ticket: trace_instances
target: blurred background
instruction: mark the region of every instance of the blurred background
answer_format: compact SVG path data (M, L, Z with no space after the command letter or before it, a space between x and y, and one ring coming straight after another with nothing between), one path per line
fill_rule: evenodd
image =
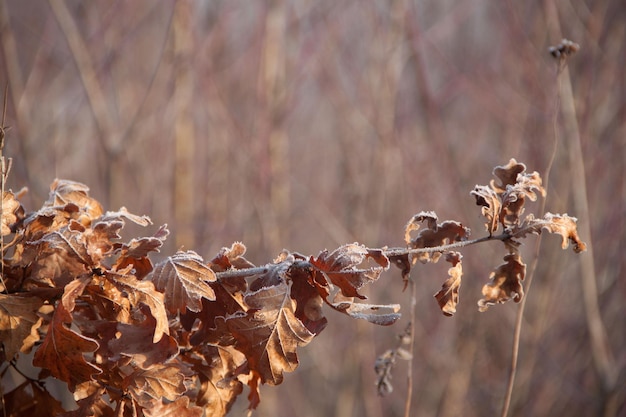
M125 205L132 213L149 215L155 224L151 229L131 231L128 237L151 234L165 222L172 232L160 256L191 248L208 260L221 248L239 240L248 247L248 258L257 265L269 262L284 248L309 255L356 241L372 247L402 246L405 222L418 211L435 210L441 220L461 220L478 238L486 233L471 191L475 184L488 184L493 168L515 158L549 182L545 211L568 213L579 218L579 231L591 250L579 255L561 249L559 236L545 235L536 258L537 237L526 239L522 252L529 269L537 261L524 317L518 372L511 405L511 416L626 416L626 285L625 274L626 156L626 4L619 0L524 1L446 0L345 1L327 0L110 2L2 0L0 10L0 85L9 85L5 155L14 159L7 187L30 189L23 201L29 211L39 208L55 177L84 182L108 211ZM418 265L411 274L417 289L412 416L492 416L500 413L508 376L517 304L509 303L478 313L476 303L492 269L501 263L505 248L495 242L465 249L461 300L454 318L443 317L433 296L446 278L447 264ZM395 346L408 321L411 294L403 293L399 270L391 270L366 292L373 303L401 302L405 317L396 325L384 329L328 311L329 326L308 346L299 350L301 366L278 387L262 387L258 416L403 416L407 386L407 362L400 362L394 372L394 392L385 398L377 397L374 368L376 356ZM547 51L566 37L581 45L558 77L558 62ZM231 414L242 415L248 403L242 394ZM542 207L539 202L528 205L527 214Z

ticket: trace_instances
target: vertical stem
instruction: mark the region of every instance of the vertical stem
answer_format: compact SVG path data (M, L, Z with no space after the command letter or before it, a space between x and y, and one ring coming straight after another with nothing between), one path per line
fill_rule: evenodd
M413 387L413 375L412 371L413 367L413 359L415 355L414 351L415 339L415 333L416 307L417 301L417 287L412 279L410 279L409 283L411 287L411 301L410 308L411 306L410 329L410 339L409 352L412 354L408 360L407 375L407 392L405 402L405 410L404 417L411 417L411 407Z
M194 191L193 176L195 145L195 132L192 114L193 89L194 89L192 73L190 72L193 47L191 15L191 3L185 0L181 0L176 3L173 20L173 41L175 69L174 110L175 115L174 130L175 134L174 203L173 209L177 232L175 238L176 247L195 247L194 220Z

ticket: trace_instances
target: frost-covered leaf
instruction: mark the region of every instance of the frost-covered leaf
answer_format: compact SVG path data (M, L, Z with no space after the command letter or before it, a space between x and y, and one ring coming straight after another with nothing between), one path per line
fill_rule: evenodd
M173 402L186 391L184 383L186 371L174 362L169 364L155 364L146 369L138 369L133 372L124 379L124 384L134 399L142 406L149 407L153 404L153 400L160 400L164 398Z
M87 223L92 220L101 216L103 211L102 207L99 202L89 196L89 187L83 184L69 180L55 179L50 188L50 192L48 200L44 203L43 207L57 207L64 206L70 203L75 204L80 210L80 212L84 214L85 218L81 218L83 224Z
M132 306L137 307L140 303L146 305L149 309L156 322L152 340L155 344L160 340L164 334L169 335L169 329L168 318L164 302L164 294L156 290L152 282L143 280L137 280L134 276L121 273L106 273L107 279L127 294L128 299Z
M216 272L220 272L232 269L245 269L254 267L255 266L242 256L246 253L246 248L244 244L240 242L234 242L230 248L223 247L215 257L209 262L209 266Z
M459 290L461 285L462 275L462 264L461 260L462 256L459 252L451 252L446 254L446 261L450 262L452 266L448 271L449 278L444 283L441 290L434 295L444 315L451 316L456 312L456 307L459 301Z
M466 240L470 233L470 229L455 221L445 221L433 227L429 221L429 227L420 231L409 243L409 248L417 249L437 247L460 241ZM423 263L430 262L437 262L443 253L438 251L436 252L425 252L413 254L412 259L413 263L418 260Z
M477 205L482 206L481 211L482 215L487 219L487 223L485 225L487 230L490 235L497 231L499 224L499 220L501 208L501 201L499 196L493 188L486 186L476 185L474 189L470 194L475 196Z
M505 192L508 185L514 185L517 181L518 174L525 172L526 168L525 164L519 163L513 158L511 158L507 165L501 166L496 166L493 171L493 175L500 181L496 183L496 180L491 180L491 186L497 193L501 193Z
M362 299L368 298L359 293L358 290L367 284L377 280L382 272L389 267L389 262L388 258L380 253L371 250L362 245L354 243L344 245L330 253L327 251L322 251L317 258L310 260L311 264L324 274L332 283L341 289L342 294L346 297L356 297ZM375 261L376 265L368 268L358 268L368 257Z
M522 281L525 277L526 267L518 253L506 254L504 258L505 263L498 266L496 270L491 273L489 283L483 286L482 293L484 298L478 301L479 310L483 312L487 310L489 306L498 303L503 303L513 298L514 302L519 302L522 298L524 294Z
M543 218L535 218L532 214L527 216L524 222L517 228L512 231L516 237L524 237L529 233L540 234L543 229L555 234L561 235L562 241L562 248L566 249L570 243L574 245L573 249L577 254L586 250L586 244L580 238L577 231L577 219L566 214L560 214L546 213Z
M295 301L289 296L289 286L284 280L276 285L263 287L245 296L245 302L250 308L247 313L240 313L226 318L226 324L237 341L236 348L245 354L248 360L248 367L259 374L262 382L274 385L280 384L283 379L283 373L295 370L298 365L298 359L296 349L309 343L314 336L295 315Z
M208 283L217 281L214 271L207 266L199 255L192 251L183 252L179 251L174 255L167 258L155 266L153 271L145 278L154 283L156 289L164 293L167 310L173 313L177 311L183 312L187 309L194 312L201 311L201 299L215 300L215 293Z
M427 225L429 229L436 230L437 228L437 214L433 211L422 211L411 218L405 227L405 243L410 246L411 242L411 232L416 231L420 228L420 223L427 220Z

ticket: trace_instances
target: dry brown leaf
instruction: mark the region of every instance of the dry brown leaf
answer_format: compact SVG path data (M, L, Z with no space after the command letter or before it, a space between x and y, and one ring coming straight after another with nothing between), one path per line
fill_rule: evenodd
M155 364L147 369L138 369L126 377L124 381L125 388L129 391L135 401L140 405L147 408L153 405L153 400L160 400L164 398L173 402L182 395L186 390L184 383L186 370L176 363L170 363L168 364Z
M500 181L497 184L495 180L491 180L490 186L498 193L504 193L509 185L514 185L517 181L518 174L525 172L526 167L523 163L519 163L513 158L511 158L507 165L501 166L496 166L493 171L493 175Z
M487 219L487 223L485 225L488 232L491 235L497 231L499 224L500 213L502 204L499 195L493 188L486 186L476 185L474 189L470 194L475 196L477 205L482 206L481 211L482 215Z
M429 224L429 228L421 230L410 242L409 247L414 249L429 248L436 247L449 244L454 242L466 240L470 233L470 229L455 221L445 221L433 228ZM437 262L441 256L443 252L424 252L413 255L412 262L414 263L418 260L423 263L430 262Z
M164 294L156 290L153 283L149 281L138 281L135 276L115 273L106 273L106 278L119 288L126 293L131 305L137 308L140 303L147 305L156 321L152 342L156 343L160 341L164 334L169 335L169 327L168 318L164 302Z
M203 407L208 416L221 416L226 415L232 406L236 398L243 390L243 384L234 376L234 371L244 363L246 359L244 355L230 346L206 345L204 352L204 356L209 364L209 366L198 366L197 369L201 384L196 403L199 406Z
M189 396L182 396L175 401L166 403L162 400L154 400L149 408L144 409L143 412L144 416L149 417L201 417L205 414L202 408L195 406L190 406ZM207 415L217 416L220 414L208 414Z
M48 200L44 203L43 207L57 207L64 206L70 203L74 204L79 207L85 218L81 218L81 223L86 224L90 220L100 217L103 213L103 209L99 202L92 198L88 194L89 188L83 184L69 180L55 179L50 188L50 192Z
M244 244L240 242L234 242L230 248L223 247L215 257L209 262L209 266L216 272L222 272L233 268L238 269L245 269L254 267L255 266L242 256L246 253L246 248Z
M289 285L283 280L277 285L261 288L245 295L245 302L250 308L247 313L240 313L226 318L226 324L237 341L236 348L245 354L250 369L258 372L262 382L274 385L280 384L283 379L283 373L295 370L298 365L296 349L309 343L314 336L295 315L295 303L289 295Z
M498 303L503 303L513 298L514 302L519 302L522 298L524 294L522 281L525 277L526 267L518 253L511 253L504 257L505 263L501 264L490 276L490 283L483 286L482 293L484 297L478 303L479 311L483 312L487 310L489 306Z
M167 258L155 266L154 270L145 279L153 282L157 290L164 293L166 306L169 312L174 313L179 312L184 313L186 309L195 312L201 311L201 299L215 300L215 293L209 284L216 281L215 273L207 266L199 255L192 251L183 252L179 251L174 255Z
M459 290L461 285L462 275L462 264L461 260L462 256L459 252L450 252L446 254L446 261L451 263L452 267L448 271L449 278L444 283L441 290L434 295L444 315L451 316L456 312L456 307L459 301Z
M547 212L543 218L536 219L532 214L527 216L524 222L517 228L512 231L516 237L523 237L530 233L539 234L544 229L552 233L561 235L562 239L562 248L566 250L571 242L574 246L574 250L577 254L586 250L586 244L580 238L577 231L577 219L566 214L555 214Z
M13 193L9 191L4 191L2 199L1 228L1 236L5 236L12 233L11 226L16 223L18 219L23 218L24 211L21 205Z
M13 359L16 354L21 351L26 351L30 349L36 340L30 340L31 333L34 328L37 339L36 330L41 323L41 318L37 316L37 310L42 306L43 302L40 298L16 294L0 294L0 341L4 347L4 351L8 360ZM27 338L29 338L29 342L25 343Z
M108 346L110 353L109 360L113 361L117 361L122 357L131 357L138 366L144 369L159 363L164 363L171 359L178 354L178 345L175 339L168 335L164 335L158 342L154 343L152 339L156 325L156 321L145 306L142 311L145 317L145 321L135 324L131 324L117 323L116 330L116 337L108 342Z
M362 245L354 243L344 245L335 250L331 253L324 251L319 254L317 258L310 260L310 263L327 277L330 282L340 288L342 294L346 297L356 297L362 299L368 298L358 292L358 290L367 284L377 280L382 272L389 267L389 261L387 257L371 250ZM372 266L366 269L361 269L357 267L364 262L366 258L370 258L376 262L377 266Z
M26 381L14 389L3 396L3 404L4 412L3 416L10 417L21 417L25 416L34 417L47 417L65 412L61 402L56 399L42 386L35 381Z
M68 383L69 388L73 391L77 384L90 380L94 374L101 373L101 369L85 360L83 353L95 351L99 345L95 340L83 336L65 326L71 322L71 316L62 303L59 303L53 315L52 321L48 327L48 331L41 344L34 353L33 365L48 370L52 376Z

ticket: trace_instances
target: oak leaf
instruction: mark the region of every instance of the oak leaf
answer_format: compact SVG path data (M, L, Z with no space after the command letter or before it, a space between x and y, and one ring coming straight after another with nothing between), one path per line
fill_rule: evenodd
M164 302L164 294L156 290L152 282L144 280L141 281L132 275L126 275L124 270L119 273L104 273L107 279L125 293L130 303L134 307L138 307L140 303L145 305L149 308L152 315L156 321L152 342L157 343L165 335L169 335L169 327L168 318Z
M0 236L6 236L12 232L11 227L14 224L18 221L18 219L23 217L23 209L21 205L13 193L9 191L4 191L2 198L1 229Z
M517 183L518 174L525 172L526 168L525 164L519 163L513 158L511 158L507 165L501 166L496 166L493 171L493 175L500 181L497 184L495 180L491 180L490 184L493 190L499 193L504 193L509 185L513 185Z
M116 330L117 328L116 337L108 342L108 348L112 353L108 359L112 361L117 361L123 356L132 358L134 363L143 368L149 367L155 364L166 362L178 354L178 345L175 339L168 335L163 335L161 339L157 342L153 342L152 338L156 324L156 320L152 316L146 307L142 307L142 312L145 317L144 322L133 324L117 323Z
M3 346L6 357L10 360L20 351L24 352L29 350L38 339L37 329L41 324L41 318L37 316L37 310L42 306L43 302L40 298L14 294L0 294L0 340Z
M168 400L173 401L180 397L186 390L184 382L187 370L182 368L178 363L170 363L168 364L155 364L146 369L137 369L124 379L124 388L128 390L136 402L143 407L149 407L153 404L152 400L160 400L164 398Z
M95 351L99 345L96 340L80 335L65 325L71 323L71 316L63 304L59 303L53 315L52 321L48 327L48 331L41 344L36 351L33 360L33 365L46 369L56 378L68 383L69 387L73 391L77 384L91 379L94 374L101 373L101 369L85 360L83 353Z
M43 207L58 207L67 205L69 203L75 204L80 210L84 214L84 218L80 219L83 224L87 223L91 220L101 216L103 212L102 207L99 202L89 196L89 187L83 184L69 180L55 179L51 185L48 200L44 203Z
M200 387L196 401L197 405L203 407L207 415L222 416L228 412L232 406L236 398L243 390L243 383L236 378L235 371L238 368L246 361L245 356L231 346L225 346L211 345L207 344L202 352L207 361L210 366L198 366L194 367L199 377L200 383Z
M446 254L446 261L450 262L452 266L448 271L449 278L444 283L441 290L434 295L444 315L451 316L456 312L456 307L459 301L459 290L461 285L462 275L462 255L458 252L450 252Z
M362 299L368 298L357 291L366 284L370 283L377 280L382 272L389 267L389 261L387 257L362 245L355 243L343 245L331 253L326 250L321 252L318 257L310 260L311 264L320 271L328 278L330 282L340 288L342 294L346 297L356 297ZM377 265L364 269L358 267L367 258L374 260Z
M157 290L164 293L166 306L171 313L179 312L183 313L187 309L194 312L200 311L202 307L201 299L215 300L215 292L208 283L216 281L216 276L213 270L208 267L200 256L192 251L184 252L180 251L169 257L155 266L153 270L145 279L152 282Z
M43 386L34 381L26 381L2 397L3 416L10 417L20 417L24 416L35 417L47 417L53 415L58 415L65 412L61 402L54 398Z
M202 408L195 406L190 406L190 401L188 396L182 396L172 402L165 402L162 400L154 400L150 407L144 409L143 412L144 416L149 417L201 417L205 415ZM211 416L218 416L218 414L205 414Z
M522 261L519 253L511 253L504 256L504 263L497 267L490 275L490 283L483 286L482 293L484 297L478 301L479 311L483 312L487 310L489 306L498 303L503 303L513 298L514 302L519 302L522 298L524 294L522 283L526 273L526 266Z
M409 242L408 247L414 249L421 249L438 247L460 241L466 240L470 233L470 229L455 221L445 221L436 225L436 216L433 222L433 218L428 218L428 228L420 230L418 234ZM432 252L423 252L411 255L413 264L418 260L423 263L431 262L436 263L442 255L443 251L436 251Z
M523 223L517 228L512 231L516 237L523 237L529 233L540 234L543 229L553 233L561 235L562 241L562 248L566 249L570 243L574 245L573 249L577 254L586 250L586 244L580 238L577 231L577 219L566 214L555 214L547 212L543 218L535 218L532 214L528 215Z
M240 313L226 317L226 324L237 342L235 347L246 355L250 369L258 372L262 382L272 385L279 385L283 379L283 373L295 370L298 365L298 359L296 349L309 343L314 336L295 315L295 302L289 295L289 285L283 279L279 284L261 288L256 291L246 294L245 301L250 308L246 313Z
M486 186L476 185L474 189L470 194L475 196L477 205L482 206L481 211L482 215L487 219L487 223L485 225L488 232L491 235L496 232L499 226L499 222L502 205L499 195L493 188Z

